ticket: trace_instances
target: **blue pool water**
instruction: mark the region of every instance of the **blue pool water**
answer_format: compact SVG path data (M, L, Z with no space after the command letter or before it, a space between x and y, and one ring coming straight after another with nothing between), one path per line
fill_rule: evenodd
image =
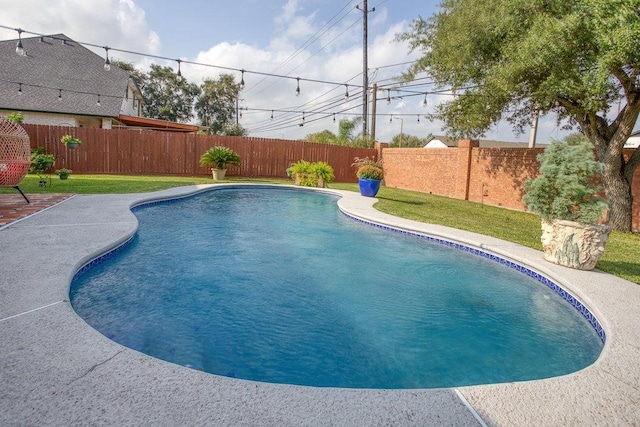
M73 307L87 322L109 338L154 357L220 375L269 382L319 386L361 388L433 388L536 379L570 373L594 363L601 351L602 341L582 315L548 287L526 275L491 260L421 238L376 228L350 219L338 211L336 196L288 189L246 188L212 190L189 198L136 208L139 230L131 243L95 266L77 275L69 291Z

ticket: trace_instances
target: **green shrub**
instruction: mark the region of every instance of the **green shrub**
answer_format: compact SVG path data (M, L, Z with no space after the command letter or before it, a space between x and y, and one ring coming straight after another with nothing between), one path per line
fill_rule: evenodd
M597 195L603 190L597 182L602 171L603 165L595 160L592 144L584 137L571 136L564 141L555 140L537 157L541 164L540 169L541 176L524 182L525 194L523 198L525 203L532 212L537 213L545 220L568 220L586 224L598 223L608 206L605 200Z
M216 146L209 149L200 157L200 166L212 166L216 169L226 169L227 165L240 165L241 159L237 153L231 149L223 146Z
M328 164L324 162L317 162L313 163L303 160L299 160L291 165L287 170L287 176L294 179L296 185L312 187L324 187L329 182L335 179L333 168Z

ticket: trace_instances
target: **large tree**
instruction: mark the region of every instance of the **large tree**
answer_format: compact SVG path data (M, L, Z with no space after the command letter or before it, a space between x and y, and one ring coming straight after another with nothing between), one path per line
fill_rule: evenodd
M147 117L176 122L187 123L193 116L193 109L194 101L200 90L196 84L190 83L185 79L177 74L171 67L164 67L152 63L142 90L145 97L144 112Z
M443 0L440 11L428 20L416 19L408 32L400 35L398 39L408 41L411 50L419 50L423 55L411 69L407 78L412 78L418 72L425 71L443 88L452 88L459 96L439 106L447 130L457 136L480 137L495 122L505 118L520 132L529 127L534 114L556 113L559 121L565 120L589 138L595 146L598 159L604 164L603 182L610 205L610 221L617 230L630 231L632 226L632 183L634 172L640 162L640 147L628 159L624 157L623 146L632 132L640 112L640 0Z
M241 135L247 132L236 122L237 104L240 88L232 74L224 73L219 75L218 79L207 78L201 86L201 92L196 102L195 107L196 113L201 125L208 130L209 134L238 134L239 130Z

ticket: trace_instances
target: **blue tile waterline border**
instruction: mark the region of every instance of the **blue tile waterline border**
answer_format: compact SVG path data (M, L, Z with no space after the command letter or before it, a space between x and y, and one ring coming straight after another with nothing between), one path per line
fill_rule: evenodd
M577 310L591 325L604 344L606 340L606 333L596 316L575 296L547 277L529 268L497 255L466 245L441 238L432 236L428 234L404 229L383 224L361 218L344 211L338 207L339 211L350 219L385 230L408 235L461 250L499 263L522 273L538 281L552 290ZM140 202L131 207L132 213L140 208L155 205L173 203L183 199L195 196L209 191L227 189L249 188L251 186L227 186L215 188L208 188L186 195L176 196ZM82 274L94 266L99 264L123 249L133 240L135 234L124 242L83 265L73 276L72 283ZM308 189L262 185L256 188L275 188L293 191L313 191ZM337 195L329 193L322 193L331 197Z
M447 246L479 256L504 265L528 276L534 279L547 287L553 291L575 308L589 323L604 344L606 340L606 334L604 329L594 314L577 298L568 291L547 277L529 268L497 255L466 245L441 238L432 236L428 234L409 230L378 223L355 216L340 209L343 214L349 218L358 222L388 231L404 234Z

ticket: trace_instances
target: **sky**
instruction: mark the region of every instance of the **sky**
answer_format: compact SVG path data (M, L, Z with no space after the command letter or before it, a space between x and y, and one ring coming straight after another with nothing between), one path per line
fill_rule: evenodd
M23 0L19 2L0 0L0 25L24 30L23 37L33 36L27 32L42 34L63 33L76 41L110 47L109 57L130 62L145 71L153 63L178 69L178 59L199 64L180 63L181 74L191 82L201 84L205 78L217 78L221 72L230 72L246 83L237 103L243 116L238 119L253 137L299 139L310 133L328 130L337 133L339 119L353 119L362 115L363 27L363 2L358 0L239 0L233 1L155 0ZM439 1L401 0L368 0L368 84L378 83L375 134L377 140L387 142L400 132L421 137L444 134L441 121L427 119L437 103L450 99L450 95L429 93L436 89L426 74L418 75L417 80L402 87L398 79L413 60L420 58L420 52L410 52L406 43L395 40L397 34L407 31L411 22L420 16L428 18L437 11ZM528 142L529 132L514 134L507 122L499 124L487 132L486 139ZM553 117L542 117L538 127L538 143L565 136ZM17 38L17 31L0 28L0 40ZM104 58L104 49L90 48ZM300 96L295 94L299 76ZM122 53L118 49L136 53Z

